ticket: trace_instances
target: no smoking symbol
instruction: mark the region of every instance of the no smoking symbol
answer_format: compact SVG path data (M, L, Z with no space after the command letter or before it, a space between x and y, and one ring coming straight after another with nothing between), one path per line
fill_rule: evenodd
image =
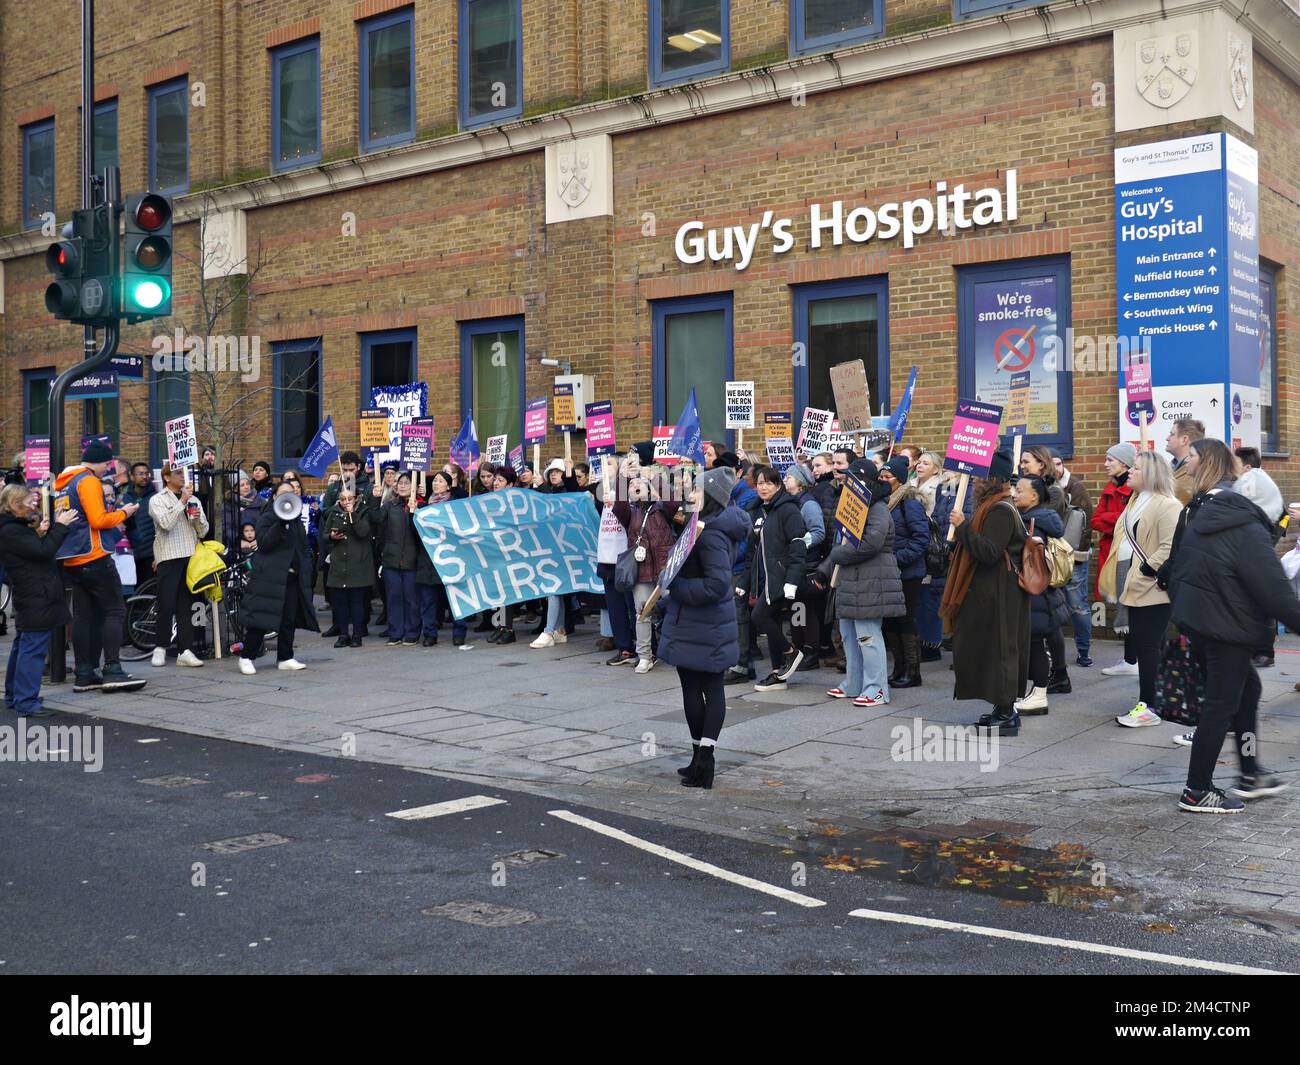
M1028 330L1013 328L1005 331L996 339L994 352L997 369L1012 372L1017 372L1028 368L1033 361L1036 349L1036 345Z

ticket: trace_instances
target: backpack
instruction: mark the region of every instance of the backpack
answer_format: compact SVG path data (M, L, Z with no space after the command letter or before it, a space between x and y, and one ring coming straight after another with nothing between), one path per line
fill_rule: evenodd
M1068 508L1063 539L1075 551L1085 551L1090 549L1091 531L1084 509L1076 505L1070 505Z
M932 517L927 517L929 529L929 538L924 555L925 568L927 575L934 579L940 579L946 576L949 561L948 548L945 538L938 525Z
M1035 519L1031 519L1026 531L1027 535L1022 551L1019 568L1014 565L1009 554L1006 555L1008 567L1017 573L1018 583L1022 590L1031 595L1041 595L1050 587L1051 571L1043 544L1034 538Z
M1066 586L1072 578L1073 574L1075 547L1064 537L1049 537L1046 543L1046 554L1050 569L1050 588L1060 588Z

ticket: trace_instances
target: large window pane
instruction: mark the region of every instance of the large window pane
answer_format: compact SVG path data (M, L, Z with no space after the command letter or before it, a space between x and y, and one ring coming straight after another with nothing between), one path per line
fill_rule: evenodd
M152 91L150 109L150 189L163 192L184 192L188 187L188 84L183 82Z
M704 440L725 441L725 382L728 377L728 353L729 343L725 310L717 309L666 315L664 321L664 349L666 422L672 425L680 415L690 395L691 388L695 389Z
M24 436L49 436L49 404L50 386L55 376L52 370L24 372Z
M414 109L412 71L412 45L413 23L409 13L370 22L363 29L363 144L368 147L397 142L414 135Z
M191 413L188 375L183 371L155 371L151 376L149 433L151 462L157 468L167 459L165 427L167 422Z
M417 335L415 329L361 335L362 384L361 407L369 407L371 399L371 390L376 387L386 387L406 385L417 381L416 345Z
M883 20L883 0L791 0L792 32L792 48L795 54L813 52L846 45L877 36L881 32Z
M276 133L275 162L277 167L287 167L316 160L320 158L319 46L316 41L304 45L298 44L277 53L274 59L275 87L274 93Z
M276 365L276 392L274 404L276 433L276 462L296 461L303 456L309 443L320 427L320 352L317 346L303 347L277 346L274 350Z
M27 127L23 130L23 221L29 226L40 226L45 213L54 211L54 128L52 120Z
M861 358L865 365L873 412L880 410L882 395L879 378L879 339L877 297L874 293L840 298L811 300L808 306L808 336L809 398L806 406L834 410L836 406L830 378L830 369L841 363Z
M105 168L119 166L118 128L118 110L116 100L96 105L94 113L93 142L93 172L98 176Z
M485 448L488 437L504 434L508 435L508 448L521 443L520 432L520 334L515 328L494 332L473 332L469 339L473 378L472 407L480 447Z
M726 47L728 6L727 0L652 0L651 9L655 67L651 77L655 82L675 80L693 74L704 74L725 68L727 61Z
M519 0L466 0L464 11L462 62L468 74L462 89L466 96L464 117L467 121L516 114L520 111L519 69L520 65L519 20Z

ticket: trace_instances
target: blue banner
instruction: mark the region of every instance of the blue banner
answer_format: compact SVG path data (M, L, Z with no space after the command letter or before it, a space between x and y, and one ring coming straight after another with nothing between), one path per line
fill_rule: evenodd
M698 464L704 464L704 457L702 445L702 435L695 388L692 387L689 397L678 420L674 433L668 448L669 453Z
M339 457L339 450L332 421L332 416L328 416L307 447L297 467L299 472L315 478L323 477L328 469Z
M445 587L454 618L461 620L482 611L549 596L585 592L604 593L604 582L595 574L599 518L588 493L561 493L549 495L518 489L506 490L428 506L416 511L415 522L421 539Z
M893 439L896 444L902 442L914 394L918 369L914 364L910 371L908 382L903 396L897 408L891 418L890 427L893 432Z
M476 472L480 461L480 452L472 412L467 417L459 432L450 445L450 460L469 473Z

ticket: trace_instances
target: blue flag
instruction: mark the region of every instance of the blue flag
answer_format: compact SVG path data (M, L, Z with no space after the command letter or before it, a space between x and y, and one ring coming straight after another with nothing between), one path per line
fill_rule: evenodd
M459 432L452 442L450 448L450 458L455 463L471 473L477 470L480 458L480 451L473 419L471 411L467 417Z
M329 468L339 457L339 450L331 416L328 416L307 447L298 465L298 470L302 473L315 478L323 477Z
M917 378L917 368L914 364L911 369L904 395L892 417L890 424L894 442L898 444L902 441L911 406Z
M668 448L668 453L698 464L704 464L704 455L702 447L702 436L695 388L692 387L690 395L678 420Z

